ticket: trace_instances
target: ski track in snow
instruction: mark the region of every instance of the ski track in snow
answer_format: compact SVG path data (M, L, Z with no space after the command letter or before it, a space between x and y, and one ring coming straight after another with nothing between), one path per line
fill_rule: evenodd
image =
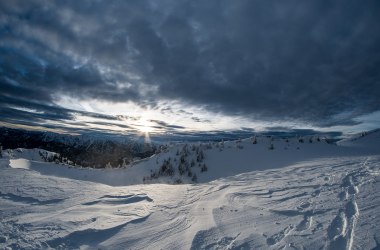
M332 157L301 162L284 168L249 172L219 179L206 183L194 185L175 185L157 184L114 187L97 183L44 175L30 169L9 167L9 161L0 158L0 249L184 249L372 249L379 248L380 217L377 210L380 205L380 156L373 156Z
M359 209L356 201L356 197L359 192L359 187L362 183L362 179L368 174L368 170L366 166L368 159L366 159L359 168L348 174L343 178L341 186L343 190L339 195L340 200L344 202L343 209L341 209L338 215L333 221L329 227L328 231L328 235L330 240L327 247L329 249L352 249L354 241L355 229L356 224L359 217Z

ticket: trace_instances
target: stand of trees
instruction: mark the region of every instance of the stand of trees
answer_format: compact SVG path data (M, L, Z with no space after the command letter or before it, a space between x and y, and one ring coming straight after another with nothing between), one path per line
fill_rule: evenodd
M152 170L149 176L143 177L143 182L148 182L161 177L168 177L172 178L174 184L179 184L183 183L183 179L186 178L192 182L197 182L198 178L196 172L202 173L208 171L208 166L204 163L205 155L203 149L211 149L213 144L202 144L198 145L198 146L194 144L190 146L188 144L184 144L181 149L177 149L174 158L169 157L160 161L156 160L156 162L159 166L158 170Z

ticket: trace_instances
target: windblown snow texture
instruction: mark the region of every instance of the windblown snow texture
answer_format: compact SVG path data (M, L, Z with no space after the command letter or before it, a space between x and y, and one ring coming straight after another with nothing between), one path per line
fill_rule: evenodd
M279 141L274 141L274 150L269 150L267 145L260 147L265 141L260 139L256 145L250 140L242 140L243 148L234 146L237 142L225 143L223 151L212 149L204 150L204 160L208 166L208 171L198 175L201 183L178 185L156 184L124 186L132 183L137 174L123 183L119 179L113 184L111 174L132 171L127 169L108 170L74 169L41 161L36 150L4 151L0 163L0 248L25 249L51 248L58 249L251 249L377 249L380 245L378 208L380 204L380 154L374 150L364 150L362 141L379 135L375 133L352 141L350 147L331 145L321 142L306 143L298 149L282 149ZM129 168L149 169L156 165L156 158L152 157ZM304 151L305 155L290 162L286 156L294 156ZM172 150L181 149L184 145L174 145ZM273 165L274 157L280 162L278 166ZM170 150L156 156L163 158ZM242 162L237 159L243 155L247 156ZM171 182L166 176L161 182ZM253 167L241 166L244 162ZM82 177L74 179L80 172ZM217 155L221 168L216 162ZM236 171L228 171L228 166ZM312 150L320 152L311 154Z

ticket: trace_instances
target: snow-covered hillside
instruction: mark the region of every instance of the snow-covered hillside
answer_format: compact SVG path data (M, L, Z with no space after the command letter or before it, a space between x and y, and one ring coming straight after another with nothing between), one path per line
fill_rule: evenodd
M318 137L310 137L283 139L267 137L257 137L234 141L186 144L182 143L161 146L161 152L150 157L136 162L124 168L109 169L98 169L75 167L67 165L44 162L39 155L39 151L50 155L54 153L36 149L21 149L9 151L12 158L28 161L29 168L42 174L101 183L113 186L160 183L174 184L183 183L203 183L222 178L252 171L280 168L293 164L314 159L321 159L329 157L380 154L380 150L372 141L377 142L380 132L371 134L354 141L363 144L360 148L343 145L328 144L325 140ZM360 140L371 141L368 147ZM6 156L8 151L5 151Z
M372 131L356 134L346 139L339 141L338 144L340 146L347 147L351 147L359 149L363 148L372 149L370 148L379 150L380 133L380 129L377 129Z
M378 208L380 204L380 142L370 138L379 135L375 132L357 140L365 139L374 142L367 145L363 141L361 148L332 145L321 140L306 138L301 142L296 138L287 140L259 137L255 145L253 138L235 142L214 143L198 145L173 145L163 149L161 153L123 169L107 169L101 170L74 168L66 165L43 162L38 150L22 150L4 151L0 163L0 248L21 249L51 248L56 249L276 249L369 249L380 247L380 218ZM174 172L172 176L163 174L156 178L149 178L157 174L170 157ZM191 182L195 173L199 184L169 185L156 182L171 183L179 179L184 183ZM184 166L188 163L188 169L180 176L181 161ZM208 171L201 171L205 164ZM144 178L145 182L155 184L142 184Z

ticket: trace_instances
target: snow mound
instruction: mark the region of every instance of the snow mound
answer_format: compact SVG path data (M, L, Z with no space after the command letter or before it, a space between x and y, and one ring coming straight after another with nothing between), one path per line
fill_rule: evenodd
M339 141L338 144L340 146L347 147L360 148L380 152L379 146L380 142L380 129L375 130L358 134L352 136L352 137Z
M10 167L15 168L30 169L30 165L31 165L30 161L26 159L21 158L19 159L11 159L10 162Z

